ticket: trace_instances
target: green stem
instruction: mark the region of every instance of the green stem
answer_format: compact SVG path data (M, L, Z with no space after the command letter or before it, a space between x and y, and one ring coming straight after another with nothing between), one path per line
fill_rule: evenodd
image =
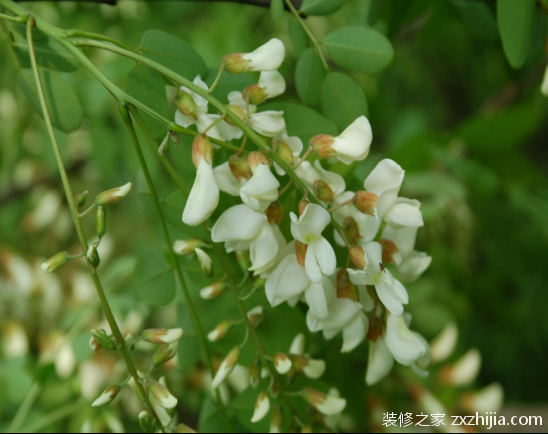
M16 414L6 431L8 433L13 433L18 432L22 424L25 420L28 414L40 392L42 388L40 382L35 382L23 401Z
M81 29L72 29L67 31L67 37L79 37L105 41L119 46L125 49L131 50L132 48L114 39L104 35L92 32L80 30Z
M1 19L12 22L19 23L26 23L26 22L28 19L28 15L24 16L12 16L1 13L0 14L0 19Z
M28 425L22 430L19 432L29 433L33 433L42 431L47 429L51 429L52 425L68 417L73 414L77 413L81 413L85 411L89 404L80 402L58 409L60 410L53 411L42 418ZM13 431L6 431L9 432L15 432Z
M218 84L226 65L222 64L217 75L215 80L211 87L209 88L208 92L211 93L212 93Z
M211 354L196 310L194 306L182 272L179 267L177 257L173 250L173 245L161 207L155 186L151 176L134 127L128 108L122 104L119 109L125 124L128 130L147 183L152 201L157 215L165 242L174 267L178 282L182 289L185 300L189 309L190 315L203 350L204 356L210 372L213 377L214 369ZM218 405L221 413L230 427L232 426L221 399L218 395Z
M42 85L35 54L32 36L32 30L35 24L35 20L32 16L27 22L27 38L29 46L29 53L41 107L44 119L52 147L54 152L66 197L68 203L72 218L83 252L87 252L88 248L88 244L80 222L78 210L62 158L56 136L54 132ZM134 379L142 399L148 411L155 417L158 428L162 431L163 427L158 418L150 402L147 394L139 382L139 377L128 350L121 332L118 326L103 289L95 268L88 261L88 267L94 283L106 317L112 332L119 344L128 369Z

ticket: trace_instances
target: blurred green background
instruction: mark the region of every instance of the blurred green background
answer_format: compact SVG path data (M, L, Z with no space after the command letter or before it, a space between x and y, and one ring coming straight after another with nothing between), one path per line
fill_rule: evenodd
M406 171L403 194L422 200L425 228L420 231L419 249L433 256L433 264L421 280L409 288L415 328L430 340L451 320L458 324L461 334L459 352L475 346L482 352L483 363L478 385L498 381L504 386L507 401L526 403L546 401L548 344L548 100L538 92L547 62L545 34L548 17L539 9L534 24L535 42L523 67L515 70L506 60L496 24L495 2L430 0L404 1L350 0L341 10L327 17L310 17L306 23L319 40L340 25L371 25L389 35L396 53L392 65L381 75L354 75L366 94L374 137L371 155L354 169L353 184L359 185L377 161L386 157L396 160ZM43 123L18 87L18 71L9 45L3 35L0 44L0 228L0 325L15 319L23 321L32 346L23 371L8 360L0 360L0 422L8 422L31 386L39 353L43 356L41 329L73 329L76 317L85 314L91 295L76 293L61 282L57 293L35 291L41 280L34 276L42 259L77 243L66 210L62 206L61 186ZM288 80L288 91L283 99L298 100L293 79L296 57L290 47L287 16L275 25L268 9L228 3L169 1L144 2L121 0L116 7L72 2L26 4L40 15L61 28L77 28L103 33L138 48L143 32L156 28L184 39L202 55L209 67L217 68L224 53L250 51L273 36L285 42L289 52L281 71ZM115 105L109 94L83 68L65 77L73 84L84 109L84 125L74 134L59 133L75 191L90 190L91 194L131 181L138 184L138 165ZM157 228L151 215L136 213L137 197L123 202L109 217L111 257L112 279L105 278L114 292L113 303L126 312L138 311L145 322L154 324L155 315L176 314L168 309L151 312L134 298L130 285L134 259L145 245L156 239ZM133 63L109 53L85 50L102 71L122 87ZM78 389L73 381L50 381L55 387L41 401L65 402ZM172 191L172 183L149 154L153 172L163 197ZM88 345L85 330L76 328L74 349ZM14 254L25 263L14 266L10 261ZM175 153L184 166L184 147ZM78 278L78 271L71 271L69 281ZM52 375L43 367L40 376Z

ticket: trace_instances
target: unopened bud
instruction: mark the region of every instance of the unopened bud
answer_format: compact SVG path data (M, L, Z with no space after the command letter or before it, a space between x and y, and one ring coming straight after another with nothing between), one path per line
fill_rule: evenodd
M233 320L229 319L222 322L216 326L214 330L211 331L208 335L208 339L212 342L216 342L225 337L229 332L232 328L234 324Z
M290 347L290 349L289 353L295 355L302 355L304 354L305 346L305 338L304 334L300 333L294 338Z
M258 105L263 103L267 99L268 95L266 89L262 87L258 84L254 84L249 86L243 90L242 95L243 99L245 100L249 99L249 103L254 105Z
M246 110L243 108L239 106L230 104L226 108L236 115L242 122L246 122L247 118ZM227 116L226 118L225 116L225 121L229 124L233 126L237 126L235 122Z
M286 355L280 352L278 352L274 357L274 363L275 367L279 374L283 375L287 374L290 370L292 366L292 362L290 358Z
M213 148L209 139L205 134L200 134L195 137L193 141L192 152L192 159L194 164L197 169L200 162L203 158L208 164L212 164L213 156Z
M332 202L334 197L334 192L326 182L320 179L314 180L313 186L314 192L317 198L322 201L327 202Z
M203 240L196 238L185 240L176 240L173 246L173 250L176 254L181 255L189 255L195 253L195 248L201 248L205 246L205 242Z
M319 135L315 136L310 139L310 146L312 149L320 158L327 159L334 157L338 154L332 147L334 143L334 137L329 135L323 134Z
M470 385L476 378L479 373L481 366L481 353L476 348L471 349L463 356L452 365L446 366L442 371L441 376L444 383L462 387Z
M142 335L142 340L150 343L157 344L170 344L177 341L182 337L183 333L183 329L179 328L174 329L149 329L144 331Z
M116 345L112 339L107 335L105 331L101 329L102 330L91 330L92 337L103 347L109 350L113 350L116 349Z
M41 269L46 272L51 273L54 272L67 263L70 258L69 252L65 251L57 254L52 257L43 263L42 262Z
M179 111L186 116L192 118L196 120L197 118L197 108L193 97L187 92L183 91L179 91L179 92L175 100L176 105Z
M97 206L96 219L97 235L100 240L105 234L106 232L106 208L102 206Z
M94 352L99 350L102 347L98 340L94 337L92 336L89 341L89 346Z
M226 71L232 74L237 74L249 71L250 69L249 65L250 60L246 59L243 57L245 53L231 53L223 57L222 62Z
M345 269L340 269L337 275L337 299L349 299L358 302L358 295L356 286L350 281L347 270Z
M269 160L264 153L255 151L251 152L248 158L250 168L252 170L258 166L262 164L265 165L270 166L270 162Z
M378 196L374 193L365 191L359 191L354 195L353 202L355 206L361 213L370 215L376 217L376 212L378 200Z
M308 248L308 245L303 243L299 241L295 241L295 250L298 263L304 268L305 266L305 260Z
M261 421L268 413L270 409L270 400L268 394L262 391L258 396L256 401L254 413L250 423L256 423Z
M121 388L117 385L113 386L111 386L106 389L99 398L98 398L92 403L92 407L97 407L105 405L111 403L116 397L119 393Z
M303 215L306 209L310 203L311 202L306 199L304 199L300 201L298 207L300 217L301 216Z
M112 204L122 199L127 196L131 189L132 185L131 183L128 183L123 186L109 190L103 192L96 196L95 203L98 206L104 206Z
M342 412L346 406L346 400L336 397L332 396L328 396L318 390L307 387L302 392L303 397L309 404L315 408L321 413L327 416L332 416L338 414Z
M272 148L277 155L288 165L292 166L294 161L294 156L292 151L288 144L282 141L278 140L273 142Z
M152 381L149 386L149 389L151 393L160 405L164 408L169 410L175 408L178 402L177 398L176 398L170 393L168 389L161 384L155 381Z
M361 270L365 270L367 266L367 261L366 261L364 249L360 246L352 246L349 250L349 255L351 260L353 264L359 268Z
M176 429L176 432L179 433L196 433L196 431L184 424L179 424Z
M143 432L147 433L156 431L156 425L154 420L147 411L142 411L139 415L138 417L140 426L143 431Z
M202 270L207 277L212 277L214 273L214 270L213 263L209 255L199 248L195 248L195 252L198 258L201 265Z
M261 377L261 366L260 359L257 357L252 364L249 369L249 378L251 386L255 388L257 387L260 381Z
M167 362L175 357L177 353L178 343L179 342L175 342L171 344L164 344L159 347L152 357L152 364L154 367L159 366Z
M212 389L216 389L223 383L226 378L232 371L236 365L239 359L241 354L241 350L239 346L234 347L223 361L213 380L211 385Z
M325 361L321 360L310 359L304 356L296 355L291 355L290 357L293 367L299 372L309 378L316 379L320 378L324 374L326 367Z
M84 206L85 203L89 192L88 191L84 191L84 192L78 194L75 198L75 200L77 207L81 207Z
M382 247L382 263L391 264L395 264L397 259L399 255L399 250L394 242L390 240L384 239L379 239L379 243Z
M100 264L100 259L99 254L97 248L95 244L91 244L93 245L90 245L87 252L86 257L89 263L92 267L97 268Z
M275 224L279 227L284 216L284 206L278 201L274 201L276 202L272 202L265 212L265 213L270 224Z
M259 305L252 309L247 313L248 318L255 329L259 328L264 322L265 318L263 306Z
M243 179L250 179L252 175L251 169L249 163L248 157L244 154L238 155L240 156L235 155L231 156L228 161L232 173L237 180L240 181Z
M382 336L383 332L383 324L382 320L375 315L374 315L369 318L369 328L367 336L367 339L372 342L377 342L378 338Z
M284 420L281 406L278 405L273 408L271 417L270 428L270 433L280 433L284 431Z
M218 281L204 288L200 292L200 298L207 300L219 297L221 295L226 291L227 285L225 281Z

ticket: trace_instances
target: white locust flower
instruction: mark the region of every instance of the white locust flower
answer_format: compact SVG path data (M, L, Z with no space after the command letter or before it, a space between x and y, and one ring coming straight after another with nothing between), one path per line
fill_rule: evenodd
M257 113L257 109L255 105L247 103L241 92L237 91L229 92L228 99L231 105L236 106L243 110L243 113L249 118L248 121L249 126L258 133L264 136L273 138L283 133L286 129L286 125L283 116L284 112L269 110ZM249 111L246 115L246 113L249 107Z
M389 313L387 320L387 324L385 340L388 348L398 362L403 365L410 366L426 354L427 350L424 343L414 333L410 331L403 316L396 316Z
M110 386L92 403L92 407L97 407L109 404L116 398L120 391L120 387L118 386Z
M548 65L546 69L541 87L541 92L544 96L548 97Z
M277 136L273 138L272 148L287 164L291 166L295 165L298 161L303 148L302 140L297 136L288 136L286 129ZM285 172L277 163L273 163L276 171L280 176L284 176Z
M261 72L258 84L248 86L242 93L244 99L249 99L250 104L257 105L263 103L266 99L274 98L284 93L286 89L286 84L282 75L277 71L266 71Z
M257 423L264 419L264 418L268 413L270 409L270 400L267 393L263 392L258 395L256 402L254 413L251 420L251 423Z
M442 377L445 382L455 386L463 387L472 384L478 375L481 367L481 363L482 359L481 354L478 349L472 348L456 362L453 365L445 367L442 373Z
M293 213L290 214L291 220L291 232L294 238L307 246L305 261L305 269L311 281L315 283L321 283L323 276L330 276L336 271L336 257L333 248L325 238L321 235L326 226L331 222L331 216L322 206L314 204L308 204L300 217L298 217Z
M367 385L371 386L377 383L385 377L392 369L394 362L394 358L382 337L378 337L376 341L370 341L369 346L368 364L365 381Z
M213 262L211 258L206 252L199 248L195 248L195 252L200 263L202 270L206 276L211 277L213 276L214 272L214 267Z
M343 177L333 172L323 169L319 160L315 160L314 165L307 161L303 161L295 171L298 177L300 178L310 191L318 196L315 186L316 186L318 181L325 183L329 189L332 196L331 201L340 194L344 192L346 185Z
M179 328L174 329L149 329L144 331L142 335L142 340L159 345L164 344L169 344L173 343L177 341L182 337L183 333L183 329Z
M233 370L237 363L241 355L241 351L239 347L234 347L223 361L212 382L211 387L214 390L218 388L224 381L227 377Z
M283 42L278 39L274 38L269 41L250 53L234 53L224 56L223 61L225 68L229 73L236 74L251 71L276 71L281 65L285 57L285 48Z
M309 404L315 408L321 413L326 416L332 416L341 413L345 409L346 405L346 400L335 396L330 396L309 387L306 387L302 393L304 398Z
M449 358L453 353L458 341L458 336L459 332L456 323L448 323L436 338L431 343L432 358L434 363L442 362Z
M310 145L320 158L328 159L334 157L346 164L350 164L355 161L360 161L365 159L369 153L370 147L372 140L372 131L371 126L368 120L365 116L360 116L337 137L324 134L313 137L310 142Z
M349 204L342 206L334 211L332 214L333 218L339 225L344 226L347 221L354 221L357 225L360 242L368 242L374 240L378 232L381 221L375 217L361 212L351 203L347 203ZM350 191L346 191L334 197L333 206L335 207L351 200L355 195L355 193ZM336 243L344 247L346 244L336 229L334 231L334 238Z
M177 398L174 397L165 386L153 380L149 385L149 389L151 393L158 402L162 407L169 410L175 408L178 402Z
M256 152L252 152L249 157L249 163L253 175L249 181L240 188L240 196L243 202L252 210L258 212L264 212L270 205L270 204L278 199L278 189L280 184L271 171L266 158L262 153Z

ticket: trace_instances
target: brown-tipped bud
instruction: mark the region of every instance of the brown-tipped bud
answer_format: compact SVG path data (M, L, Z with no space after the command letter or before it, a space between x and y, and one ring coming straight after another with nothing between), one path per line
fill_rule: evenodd
M283 375L287 374L290 370L292 366L292 362L290 358L286 355L280 352L278 352L274 357L274 364L276 369L279 374Z
M242 122L246 122L247 118L246 110L243 108L239 106L230 104L225 107L229 110L239 118ZM235 122L227 116L226 118L225 116L225 121L229 124L233 126L237 126Z
M237 363L241 355L241 350L239 346L235 346L230 352L221 364L212 382L211 387L214 390L218 388L222 384L226 378L232 371Z
M309 378L316 379L320 378L324 374L326 367L326 363L322 360L310 359L304 356L298 355L290 355L292 365L295 370Z
M104 206L112 204L124 198L130 192L132 185L131 183L128 183L123 186L105 191L96 196L95 203L98 206Z
M282 141L277 140L272 143L272 148L277 155L288 165L292 166L294 161L294 157L293 153L290 148L289 145Z
M275 224L279 227L284 216L284 206L278 201L274 201L276 202L272 202L265 212L266 215L270 224Z
M310 203L311 202L306 199L304 199L300 201L298 207L300 217L301 216L303 215L307 207Z
M270 162L269 160L264 153L255 151L251 152L248 158L249 159L249 163L251 170L262 164L265 165L270 166Z
M315 136L310 139L310 146L312 149L320 158L327 159L334 157L338 154L332 147L334 143L334 137L329 135L323 134L319 135Z
M264 308L260 305L252 309L247 313L248 319L249 319L252 326L256 329L260 327L265 321Z
M248 273L248 271L251 266L251 264L248 251L237 251L235 254L239 265L244 273Z
M183 91L180 91L175 100L176 105L178 109L183 115L187 116L196 120L197 118L197 107L193 97L187 92Z
M260 359L257 357L253 362L249 369L249 375L250 383L253 388L257 387L260 381L261 377L261 366Z
M240 181L243 179L251 179L252 175L251 169L249 164L249 160L247 156L242 154L241 156L234 155L229 158L228 162L232 173L237 180Z
M102 330L92 330L91 333L93 338L103 347L109 350L113 350L117 348L113 340L107 335L105 331L101 329Z
M355 195L353 199L353 203L355 206L361 213L366 214L373 216L376 216L376 212L378 197L375 193L363 191L358 191Z
M177 353L178 343L177 341L171 344L164 344L159 347L152 357L152 364L154 367L159 366L167 362L175 357Z
M111 386L106 389L99 398L98 398L92 403L92 407L97 407L105 405L111 403L116 397L119 393L121 389L120 386L116 385L115 386Z
M313 186L314 192L317 198L322 201L327 202L332 202L334 197L334 192L326 182L319 179L314 181Z
M299 241L295 241L295 250L298 263L304 268L305 266L305 260L308 247L308 245L303 243Z
M90 245L87 252L86 257L89 263L92 267L97 268L100 264L100 259L99 254L97 248L95 244L91 244L93 245Z
M393 241L385 239L380 239L379 242L382 247L382 264L396 264L395 255L400 252L396 245Z
M88 191L84 191L84 192L78 194L75 199L76 204L78 207L82 207L85 203L88 195Z
M231 319L222 322L216 326L214 330L211 331L208 335L208 339L212 342L216 342L225 337L233 327L234 323Z
M345 298L358 302L358 295L356 286L350 281L347 270L342 268L337 274L337 298L341 299Z
M69 252L65 251L57 254L52 257L43 263L42 262L41 269L46 272L51 273L54 272L67 263L70 258Z
M348 240L352 244L357 244L362 237L361 236L358 225L356 221L353 217L348 216L344 219L343 226L343 230Z
M92 336L89 341L89 345L92 350L92 351L96 352L97 351L102 347L98 340L94 337Z
M224 293L227 287L226 281L218 281L204 288L200 292L200 297L206 300L213 299L218 297Z
M273 408L271 416L270 428L270 432L273 433L279 433L284 432L284 420L282 406L278 405Z
M213 149L210 141L208 137L204 134L200 134L195 137L193 141L192 154L192 159L194 164L197 169L200 162L203 158L208 164L212 164L213 153Z
M361 246L355 246L357 245L353 246L349 249L349 255L352 262L352 263L360 269L364 271L367 266L367 263L364 250Z
M369 328L367 336L367 339L372 342L376 342L381 335L382 337L383 329L383 324L382 320L375 315L374 315L369 318Z
M173 343L177 341L182 337L183 333L183 329L179 328L174 329L148 329L143 332L142 336L142 340L150 343L157 344L169 344Z
M222 62L226 71L232 74L237 74L249 71L250 69L249 65L250 60L246 59L243 57L245 53L231 53L223 57Z
M173 250L176 254L181 255L187 255L194 254L196 248L201 248L207 246L203 240L196 238L185 240L176 240L173 246Z
M309 388L311 387L306 387L302 392L302 396L309 404L315 408L321 413L327 416L331 416L338 414L342 412L346 406L346 400L333 396L329 396L315 389Z
M97 235L100 240L105 234L106 232L106 208L102 206L98 206L100 207L97 207L96 215L96 219Z
M258 84L254 84L249 86L243 90L242 95L244 100L249 99L249 103L254 105L258 105L263 103L267 99L268 95L266 89L262 87Z
M199 248L196 248L195 251L196 254L200 263L202 270L207 277L213 277L214 273L214 266L213 262L211 258L206 252Z

